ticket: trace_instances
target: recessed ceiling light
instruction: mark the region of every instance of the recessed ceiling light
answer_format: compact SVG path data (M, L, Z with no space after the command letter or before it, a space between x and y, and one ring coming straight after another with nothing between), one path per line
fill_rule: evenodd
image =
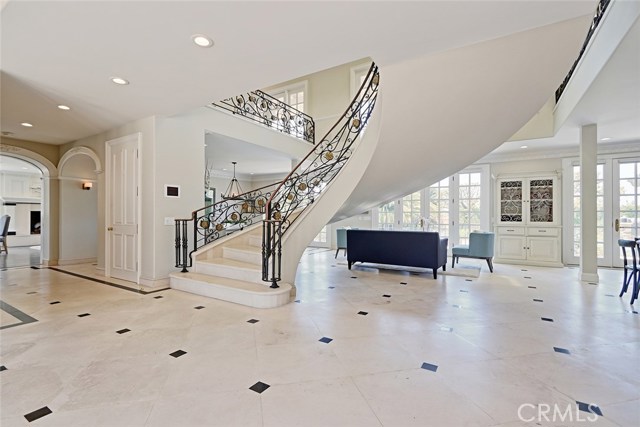
M214 43L212 39L204 35L200 34L196 34L192 36L192 39L195 44L200 47L207 48L213 46Z
M127 85L130 83L127 80L119 77L111 77L111 81L116 84L121 85Z
M59 107L59 109L67 111L71 109L71 108L65 105L61 105L63 104L57 106L58 109Z
M23 167L20 169L27 170L29 169L27 167Z
M32 124L27 122L25 122L21 123L22 126L27 127L33 127L33 125Z
M600 141L607 141L612 139L609 137L605 137L600 139L602 140Z
M225 168L221 169L224 171L227 171L227 169Z
M527 145L523 145L519 148L524 149L528 148L528 146Z

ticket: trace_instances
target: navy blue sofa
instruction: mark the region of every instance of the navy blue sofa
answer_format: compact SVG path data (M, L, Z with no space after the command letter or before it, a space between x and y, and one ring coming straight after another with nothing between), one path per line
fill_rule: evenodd
M446 271L448 238L440 238L439 233L435 232L408 231L360 230L352 229L347 231L347 244L348 250L347 254L348 268L351 269L352 264L356 262L367 262L381 264L427 268L433 269L433 276L437 279L437 269L441 267Z

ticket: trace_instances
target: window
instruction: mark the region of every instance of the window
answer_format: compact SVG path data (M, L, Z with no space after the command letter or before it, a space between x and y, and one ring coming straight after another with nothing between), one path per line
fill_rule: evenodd
M270 95L282 102L283 102L300 111L305 112L305 103L307 87L307 83L303 81L303 83L285 87L274 91L270 92Z
M449 236L450 214L450 178L446 178L432 185L429 189L429 231L435 231L439 232L441 236Z

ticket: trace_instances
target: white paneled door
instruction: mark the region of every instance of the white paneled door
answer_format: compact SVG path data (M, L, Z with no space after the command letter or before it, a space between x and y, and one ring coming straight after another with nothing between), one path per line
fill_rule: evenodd
M107 216L106 220L107 230L106 236L107 254L107 275L119 279L136 282L138 281L138 260L139 254L138 231L138 200L139 162L138 158L139 140L139 133L107 142Z

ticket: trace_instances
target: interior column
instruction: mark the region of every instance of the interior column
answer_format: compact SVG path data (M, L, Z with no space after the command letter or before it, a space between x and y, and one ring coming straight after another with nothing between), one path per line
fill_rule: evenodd
M599 279L597 271L597 177L597 124L590 124L581 127L580 161L581 171L580 175L581 197L581 204L580 209L581 215L580 274L581 272L580 280L597 283Z

